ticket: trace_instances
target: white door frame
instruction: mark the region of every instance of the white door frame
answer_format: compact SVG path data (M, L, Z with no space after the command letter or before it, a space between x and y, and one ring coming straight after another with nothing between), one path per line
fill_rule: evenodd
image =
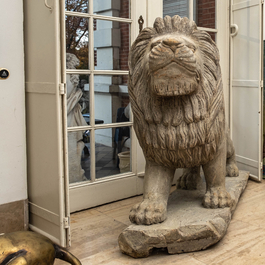
M262 160L262 151L263 109L263 47L263 27L262 22L263 4L263 0L244 0L238 1L231 0L231 23L235 31L231 35L231 70L230 74L231 78L230 91L230 127L231 133L236 149L236 157L239 168L250 172L250 177L254 180L260 182L262 178L263 161ZM245 24L246 21L251 21L251 28L247 28L250 24ZM240 54L236 54L236 50L240 50ZM247 116L250 111L251 117ZM232 96L236 94L237 98Z

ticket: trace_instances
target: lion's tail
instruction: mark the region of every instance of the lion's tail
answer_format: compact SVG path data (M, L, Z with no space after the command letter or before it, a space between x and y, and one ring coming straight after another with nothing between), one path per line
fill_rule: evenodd
M64 248L59 246L59 245L54 244L55 252L55 258L57 258L64 261L68 262L73 265L82 265L82 264L79 260L78 258L77 258L72 254Z

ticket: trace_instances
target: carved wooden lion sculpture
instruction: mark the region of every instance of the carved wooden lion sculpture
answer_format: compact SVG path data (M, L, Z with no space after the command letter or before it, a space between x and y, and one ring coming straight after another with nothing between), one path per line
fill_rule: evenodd
M235 162L234 147L226 129L221 71L219 63L219 51L208 33L197 29L196 24L188 19L177 16L171 17L167 16L163 19L156 18L153 28L145 28L139 35L131 48L129 56L129 92L132 109L134 116L134 128L146 159L146 171L144 181L144 198L142 202L134 206L130 213L130 221L139 224L153 224L165 221L168 196L176 168L185 168L183 174L178 182L178 187L184 189L195 189L200 178L200 166L202 165L207 185L206 193L202 204L208 208L226 207L231 205L230 195L225 188L225 175L238 176L238 169Z

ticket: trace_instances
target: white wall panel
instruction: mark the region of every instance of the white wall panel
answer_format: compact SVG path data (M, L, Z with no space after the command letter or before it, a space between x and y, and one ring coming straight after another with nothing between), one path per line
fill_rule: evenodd
M10 0L2 0L0 3L0 23L1 27L0 44L0 68L7 68L10 72L9 78L5 80L0 80L0 122L1 126L0 135L0 148L1 152L0 167L0 204L3 204L15 201L27 199L26 172L26 151L25 128L25 101L24 78L24 58L23 35L23 8L22 1Z

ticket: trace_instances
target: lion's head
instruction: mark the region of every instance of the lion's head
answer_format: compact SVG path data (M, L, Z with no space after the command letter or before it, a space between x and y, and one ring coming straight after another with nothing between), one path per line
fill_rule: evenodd
M167 16L163 19L156 18L153 28L145 28L139 35L131 48L129 58L129 91L134 117L134 123L137 136L147 158L170 166L187 167L209 160L216 149L224 130L224 108L220 66L218 49L208 33L197 29L196 24L188 19L177 16L171 17Z

